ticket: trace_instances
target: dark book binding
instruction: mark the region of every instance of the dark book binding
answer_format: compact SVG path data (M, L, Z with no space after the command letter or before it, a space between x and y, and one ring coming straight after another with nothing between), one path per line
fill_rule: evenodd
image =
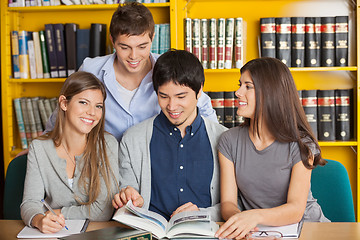
M353 123L352 125L353 117L353 110L352 112L353 105L352 103L353 89L342 89L340 90L335 90L335 114L336 136L336 140L349 141L353 136L352 137L353 129Z
M280 17L282 18L277 18L275 19L276 25L276 57L289 67L291 66L291 18L289 17Z
M348 66L348 16L336 16L335 19L336 24L335 29L335 56L336 60L335 65L338 66Z
M42 60L43 68L44 78L50 78L50 70L49 61L46 44L45 35L45 31L39 31L39 36L41 51Z
M335 17L321 17L321 66L324 67L331 67L335 66Z
M235 116L235 92L233 91L229 91L231 92L224 92L224 126L230 128L235 126L236 117Z
M335 140L335 105L334 90L318 90L317 94L318 100L318 139L324 141L331 141Z
M102 56L106 55L106 24L91 23L90 34L90 42L89 51L90 57Z
M318 124L317 119L318 121L317 108L317 90L302 90L300 95L299 96L299 98L301 94L301 100L302 104L307 120L313 131L315 137L319 136L318 135Z
M58 68L57 58L55 46L55 41L53 24L45 24L45 37L47 49L49 64L50 70L50 74L51 78L57 78L59 77Z
M271 57L275 58L276 56L276 35L275 18L260 18L260 28L261 48L261 57Z
M59 77L67 77L67 71L66 56L65 49L64 30L64 25L62 24L53 24L54 30L55 40L56 52L58 68Z
M66 53L67 71L67 75L69 76L77 70L76 63L76 33L78 28L79 28L78 24L72 23L68 23L64 25L65 31L65 37Z
M306 17L305 20L305 66L308 67L320 67L321 63L320 53L321 35L321 18L319 17Z
M79 68L82 64L84 59L87 57L89 57L89 45L90 33L90 29L78 29L76 33L76 48L77 50L76 55L77 59L76 63L76 69L80 69Z
M292 17L291 20L291 66L294 67L304 67L305 65L305 18L303 17Z
M224 124L224 92L208 92L208 95L211 99L212 106L216 113L218 121L220 124Z

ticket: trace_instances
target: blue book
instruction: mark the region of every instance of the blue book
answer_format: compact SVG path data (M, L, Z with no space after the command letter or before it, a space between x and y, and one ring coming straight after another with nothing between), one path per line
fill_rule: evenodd
M13 74L13 78L20 78L19 58L19 46L18 33L17 31L13 31L11 32L12 44L12 62Z
M27 149L28 147L26 136L25 127L22 112L20 102L20 98L17 98L13 100L14 104L14 106L16 117L17 122L20 136L21 141L22 149Z
M155 54L159 53L159 38L160 38L159 34L159 30L160 26L159 24L155 24L154 35L154 36L151 47L151 52L153 53L157 53Z
M29 78L29 60L28 56L27 37L27 31L20 31L19 34L19 64L20 74L20 78L26 79Z
M56 48L55 41L53 24L45 24L45 38L46 42L47 52L50 68L50 74L51 78L58 78L59 76L58 68L58 64L56 52Z
M65 44L64 35L64 25L62 24L53 24L55 38L56 54L57 58L57 62L59 77L67 77L66 64Z
M83 61L85 58L90 56L89 46L90 44L90 29L78 29L76 33L76 38L77 54L76 52L77 58L77 70L82 65Z
M170 25L168 24L160 24L159 33L159 54L161 54L167 51L170 47Z

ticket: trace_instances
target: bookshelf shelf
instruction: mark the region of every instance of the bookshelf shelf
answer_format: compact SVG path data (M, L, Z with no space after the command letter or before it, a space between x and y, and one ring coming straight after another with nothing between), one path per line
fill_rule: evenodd
M322 147L329 146L337 147L338 146L357 146L358 144L358 142L356 141L341 141L327 142L319 141L319 145Z
M47 78L43 79L11 79L10 78L9 83L45 83L60 82L60 83L65 81L67 79L65 78Z
M339 71L343 71L356 72L358 68L355 66L351 66L349 67L319 67L313 68L311 67L297 68L294 67L290 68L291 73L292 72L328 72Z

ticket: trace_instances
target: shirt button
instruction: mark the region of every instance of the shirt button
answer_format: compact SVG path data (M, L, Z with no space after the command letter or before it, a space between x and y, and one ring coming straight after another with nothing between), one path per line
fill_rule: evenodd
M180 166L181 171L184 167L182 166Z
M180 147L183 148L183 144L180 144Z
M180 192L183 192L183 188L180 188Z
M191 136L195 135L193 134L195 133L191 133Z
M169 133L171 137L172 135L171 131L170 133Z
M174 128L174 131L177 131L177 128Z

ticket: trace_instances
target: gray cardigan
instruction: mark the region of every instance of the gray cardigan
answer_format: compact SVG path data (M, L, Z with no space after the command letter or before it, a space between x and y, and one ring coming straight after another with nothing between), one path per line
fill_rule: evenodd
M31 222L33 217L38 214L44 214L47 210L40 201L43 197L53 209L61 209L61 213L64 215L65 219L84 219L88 218L93 221L108 221L111 217L113 213L113 207L107 195L106 186L103 179L101 177L101 191L96 201L90 205L90 214L89 211L89 206L81 205L74 198L78 198L83 201L88 201L87 196L83 194L83 190L79 189L78 182L82 168L81 156L75 156L76 166L73 179L73 190L68 186L68 178L66 172L66 160L58 157L54 144L52 140L34 140L31 144L29 150L26 175L24 189L23 201L20 207L22 218L25 224L31 227ZM106 146L109 162L117 182L119 181L118 164L118 142L111 134L105 134ZM111 199L118 190L117 183L112 180Z
M144 204L143 208L149 209L151 193L151 173L150 150L150 142L152 137L153 127L153 123L156 116L155 116L128 129L124 134L119 146L120 172L120 188L130 186L137 190L144 199ZM220 192L219 169L217 150L217 146L220 135L228 129L223 126L203 117L205 123L206 129L212 149L212 151L214 158L214 169L211 184L211 191L212 207L207 208L211 215L212 220L217 221L222 221L220 210Z

